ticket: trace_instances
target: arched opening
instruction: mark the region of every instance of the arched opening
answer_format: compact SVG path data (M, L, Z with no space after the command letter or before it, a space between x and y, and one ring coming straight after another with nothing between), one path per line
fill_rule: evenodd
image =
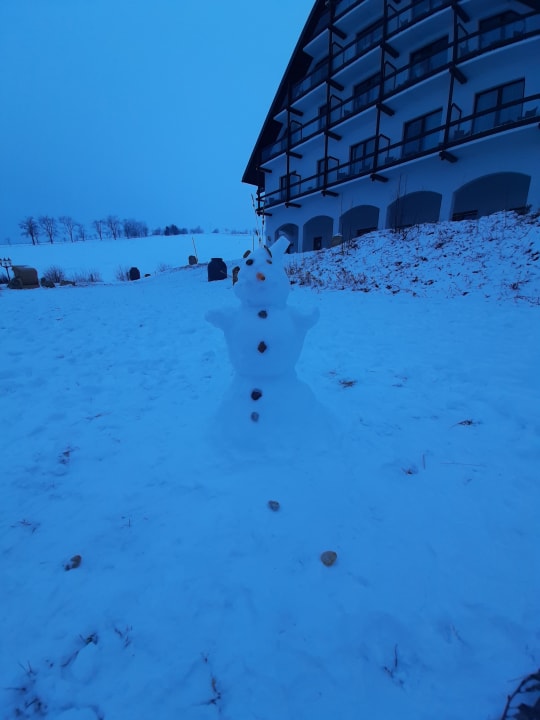
M299 230L297 225L292 223L288 223L279 227L275 232L274 237L275 242L281 235L285 235L291 244L289 248L288 253L298 252L298 248Z
M429 191L417 191L403 195L390 204L387 211L386 227L394 229L411 226L422 223L433 223L439 221L442 196L440 193Z
M344 213L340 219L340 230L344 240L347 241L377 229L379 220L379 208L372 205L362 205L353 207Z
M333 232L333 218L326 216L316 216L304 224L303 231L302 251L308 251L331 247Z
M528 196L531 179L530 175L514 172L501 172L482 176L460 187L454 194L452 216L452 220L472 219L499 211L521 209L527 205Z

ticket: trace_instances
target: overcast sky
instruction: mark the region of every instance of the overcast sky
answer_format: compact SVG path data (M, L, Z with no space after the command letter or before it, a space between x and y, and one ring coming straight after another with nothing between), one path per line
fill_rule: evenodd
M69 215L86 224L110 214L146 221L151 228L172 223L188 227L249 229L256 225L250 195L255 189L240 182L243 172L291 54L313 4L313 0L272 0L267 3L245 0L0 0L0 241L19 238L18 222L27 215Z

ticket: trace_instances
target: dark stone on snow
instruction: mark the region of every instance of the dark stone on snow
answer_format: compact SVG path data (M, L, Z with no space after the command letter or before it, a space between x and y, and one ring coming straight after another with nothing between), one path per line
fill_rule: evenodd
M212 258L208 265L208 282L226 279L227 275L227 267L225 263L222 258Z
M240 270L240 268L239 266L235 266L232 271L232 276L233 286L238 280L238 274Z
M264 319L268 317L268 314L266 310L262 310L258 312L258 315L259 317Z
M256 401L262 397L262 391L258 389L254 389L251 393L251 398L255 401Z
M188 262L190 266L196 265L198 262L198 261L197 257L193 255L189 255L188 258Z
M39 288L39 283L37 270L34 267L13 265L12 269L14 276L13 280L8 285L8 287L18 289L26 289Z
M259 413L255 412L252 412L250 417L253 422L258 422L259 418Z
M137 267L131 267L129 271L129 280L132 281L140 279L141 276L140 271Z
M250 258L251 259L246 260L246 265L250 265L249 266L254 264L254 260Z
M43 276L40 280L40 282L41 286L45 288L54 288L56 284L52 281L44 277Z
M261 341L258 346L258 348L257 348L260 353L264 353L266 351L267 347L266 343L263 341Z

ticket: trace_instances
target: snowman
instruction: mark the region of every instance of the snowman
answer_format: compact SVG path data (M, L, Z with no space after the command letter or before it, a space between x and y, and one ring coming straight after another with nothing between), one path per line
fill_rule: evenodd
M308 435L314 443L320 446L320 436L326 436L327 417L308 386L297 378L295 369L307 331L318 321L319 311L302 312L287 303L291 285L284 269L284 258L290 242L282 235L270 249L264 246L246 254L238 272L234 290L241 306L210 311L205 318L223 332L234 372L233 381L222 402L216 417L216 430L227 442L260 449L261 444L274 450L299 447Z

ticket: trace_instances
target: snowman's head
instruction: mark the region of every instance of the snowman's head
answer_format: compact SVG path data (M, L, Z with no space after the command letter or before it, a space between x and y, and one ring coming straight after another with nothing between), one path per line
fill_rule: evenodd
M243 260L238 273L238 280L234 288L237 296L243 304L250 306L263 306L272 307L285 305L290 288L290 284L283 265L284 254L291 243L282 235L274 244L270 250L266 247L262 247L246 254Z

